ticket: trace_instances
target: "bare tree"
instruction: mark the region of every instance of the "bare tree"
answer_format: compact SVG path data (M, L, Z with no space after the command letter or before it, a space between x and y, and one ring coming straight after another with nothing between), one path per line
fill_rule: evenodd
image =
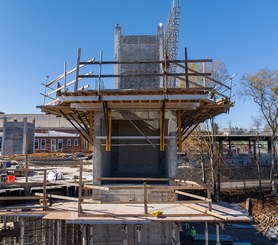
M255 152L254 157L255 158L254 161L256 165L258 174L259 186L259 191L262 198L262 192L261 169L261 146L260 142L261 138L259 134L260 130L260 126L262 125L262 120L261 118L257 118L253 117L253 124L256 129L256 136L255 141L258 148L258 152ZM256 145L254 148L255 151L256 147Z
M243 89L240 94L251 97L255 103L259 106L261 112L264 118L271 130L271 162L270 181L272 193L274 195L278 194L275 187L275 161L276 157L275 146L277 142L277 135L276 135L278 127L278 70L262 69L256 73L244 75L241 82Z

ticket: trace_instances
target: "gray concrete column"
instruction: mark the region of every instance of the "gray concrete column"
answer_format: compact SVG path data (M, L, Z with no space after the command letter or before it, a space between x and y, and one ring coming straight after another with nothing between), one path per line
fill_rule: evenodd
M28 145L27 132L28 128L27 127L27 119L25 116L23 119L23 139L22 150L22 154L28 154Z
M172 139L167 139L168 145L166 146L167 156L166 158L167 160L168 178L175 178L177 174L177 121L176 112L174 111L170 111L166 113L168 120L168 135L170 136L174 136L174 138Z
M120 54L120 50L121 46L120 47L121 33L121 27L117 24L115 28L114 46L114 60L117 61L121 60ZM121 65L119 64L115 64L114 67L114 72L115 74L119 74L121 67ZM120 78L114 78L115 84L114 84L116 89L117 89L121 86L119 84L120 82Z
M25 229L25 223L23 218L20 218L20 230L21 228L20 235L20 245L24 245L25 243L24 239Z
M142 245L141 239L142 241L141 232L141 225L137 225L136 230L137 228L137 245Z
M94 142L93 153L94 151L93 160L93 184L95 184L99 185L100 183L101 182L96 179L101 176L101 161L102 163L101 141L100 139L96 139L96 136L101 136L101 125L102 113L98 112L97 111L94 115Z

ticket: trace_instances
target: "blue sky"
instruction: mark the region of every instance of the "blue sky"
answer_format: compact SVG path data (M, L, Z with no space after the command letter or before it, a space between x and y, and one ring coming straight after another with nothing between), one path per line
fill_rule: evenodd
M66 61L69 69L76 65L76 56L78 47L82 49L81 61L94 57L98 59L100 50L103 50L103 59L112 60L114 55L114 30L115 24L119 23L123 34L155 34L157 25L161 22L165 23L172 0L104 0L100 1L92 0L23 0L0 0L0 111L7 113L40 113L36 106L43 104L43 97L39 94L44 92L41 83L45 83L45 76L49 75L51 80L63 72L63 65ZM231 109L230 113L219 116L217 120L221 127L228 127L230 121L233 126L248 128L251 124L251 116L257 114L258 110L254 104L237 96L237 91L240 90L239 81L243 74L255 72L261 68L277 69L278 51L278 0L181 0L181 15L179 47L179 58L183 58L183 48L188 47L188 58L219 58L225 62L230 74L238 73L234 81L238 84L234 90L235 107Z

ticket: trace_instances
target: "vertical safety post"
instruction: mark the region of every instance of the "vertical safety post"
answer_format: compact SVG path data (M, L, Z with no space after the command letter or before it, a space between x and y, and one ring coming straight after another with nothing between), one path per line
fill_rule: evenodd
M66 95L67 90L66 86L67 86L66 78L67 74L66 68L67 70L66 66L67 68L66 63L65 61L64 66L64 95Z
M206 73L206 64L204 61L202 64L202 72L205 73ZM206 87L207 87L207 81L206 76L203 76L203 86Z
M78 48L77 64L76 71L76 78L75 82L74 91L77 91L78 89L79 72L80 64L81 49L82 48Z
M147 214L148 214L147 199L147 187L146 182L142 183L144 184L144 213Z
M187 48L184 49L185 63L185 74L186 88L189 88L189 84L188 73L188 64L187 59L188 61L187 54Z
M79 182L78 198L78 215L82 213L82 205L81 207L82 201L82 190L83 184L82 177L83 167L83 163L81 159L80 164Z

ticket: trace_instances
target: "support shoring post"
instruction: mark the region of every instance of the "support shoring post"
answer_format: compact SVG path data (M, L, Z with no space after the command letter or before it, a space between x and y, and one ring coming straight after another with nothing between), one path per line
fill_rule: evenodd
M25 163L26 161L25 166L25 195L28 196L29 194L29 185L28 183L29 179L28 180L29 171L28 173L29 165L28 153L26 151L25 159Z
M65 61L64 66L64 95L66 95L67 90L66 85L67 87L67 83L66 79L67 73L66 68L67 70L66 66L67 68L66 63Z
M219 228L219 224L216 224L216 245L220 245L220 237Z
M52 239L51 241L52 235L51 237L52 231L52 221L50 220L47 221L48 225L48 244L52 244Z
M61 233L61 220L58 220L57 223L57 235L56 240L57 238L56 242L56 245L60 245Z
M208 242L208 222L205 222L205 245L206 245L210 244Z
M82 225L81 227L82 231L82 245L87 245L87 241L86 236L87 236L86 231L86 225Z
M20 245L24 245L25 244L24 240L25 226L24 222L24 218L21 217L20 220L20 229L21 227L20 234Z
M74 92L78 90L78 84L79 70L81 52L81 48L78 48L77 62L76 73L76 77L74 89Z
M91 110L89 113L90 118L89 121L90 122L89 125L90 125L89 128L89 151L92 152L93 148L93 113Z
M147 185L145 181L144 183L144 214L148 214L147 197Z
M56 223L55 225L55 220L52 220L52 224L51 235L52 233L51 242L53 243L49 243L55 245L55 234L56 228L55 230Z
M44 180L43 185L43 205L46 206L47 205L46 198L46 172L45 168L43 172L44 174L44 178L43 182ZM46 209L45 206L44 209Z
M137 245L142 245L141 240L141 225L137 225Z
M46 221L42 219L41 222L42 236L42 245L46 245Z
M88 240L89 244L94 244L94 236L93 229L93 225L90 225L89 228L89 242Z
M71 237L71 244L74 245L75 241L75 231L74 227L75 229L74 224L72 224L72 228Z
M123 237L123 245L128 245L128 226L126 225L122 225Z
M108 151L108 153L111 149L111 138L112 122L112 112L109 108L107 112L108 116L108 128L107 128L108 130L106 138L106 151Z
M187 54L187 48L184 49L185 63L185 75L186 73L185 78L186 84L186 88L189 88L188 72L188 64L187 59L188 61Z
M178 151L181 152L182 150L182 141L181 126L182 128L181 121L181 112L179 109L177 113L178 113Z
M83 164L81 160L80 162L80 166L79 181L78 199L78 215L82 213L82 205L81 207L82 201L82 190L83 184L82 180Z

